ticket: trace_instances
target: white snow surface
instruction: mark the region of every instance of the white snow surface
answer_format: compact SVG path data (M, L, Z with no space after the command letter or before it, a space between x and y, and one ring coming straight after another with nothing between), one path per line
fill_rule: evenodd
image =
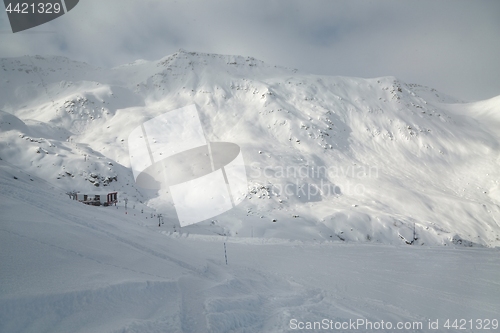
M290 332L290 319L313 322L327 318L339 322L354 320L424 322L423 329L407 330L428 332L428 320L465 319L500 319L500 261L500 97L469 104L422 86L404 83L393 77L367 79L309 75L249 58L181 51L157 61L139 61L107 70L60 57L30 56L0 60L0 332ZM168 193L135 187L126 139L133 129L160 114L192 104L197 106L207 140L236 143L241 147L249 181L248 195L236 208L209 220L181 229ZM119 207L91 207L69 199L67 191L95 193L119 192ZM152 213L165 216L161 228ZM227 266L224 257L224 243L227 250ZM129 199L126 211L123 198Z

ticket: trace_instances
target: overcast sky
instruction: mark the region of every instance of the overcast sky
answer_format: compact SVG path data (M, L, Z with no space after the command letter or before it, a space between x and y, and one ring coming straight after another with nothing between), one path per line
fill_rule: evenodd
M365 77L394 76L408 83L419 83L466 100L486 99L500 94L500 0L477 1L415 1L258 0L174 0L81 0L78 6L64 16L41 26L12 35L6 13L0 14L0 57L31 55L61 55L100 66L114 66L139 59L156 60L183 48L190 51L253 56L268 63L297 68L303 73Z

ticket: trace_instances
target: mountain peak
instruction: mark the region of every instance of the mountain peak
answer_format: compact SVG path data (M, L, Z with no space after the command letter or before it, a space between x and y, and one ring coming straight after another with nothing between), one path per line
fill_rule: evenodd
M156 62L158 66L167 67L171 68L175 66L193 70L203 68L209 68L211 72L219 71L220 72L227 72L238 75L247 75L251 77L265 70L267 75L272 73L277 74L292 74L298 71L295 69L290 69L285 67L272 65L267 64L263 61L250 56L245 57L240 55L226 55L211 53L188 51L180 48L178 51L161 59Z

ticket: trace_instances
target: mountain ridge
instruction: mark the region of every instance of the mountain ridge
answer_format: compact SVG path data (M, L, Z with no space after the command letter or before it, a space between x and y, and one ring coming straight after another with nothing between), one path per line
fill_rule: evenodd
M268 65L251 57L230 56L181 51L154 61L141 61L108 69L102 69L63 58L31 57L0 59L0 66L7 75L1 80L0 157L68 190L116 189L138 205L164 212L173 228L177 217L168 196L136 188L129 167L127 136L134 127L165 112L191 104L196 104L207 138L211 141L228 141L240 144L249 174L249 194L244 203L221 216L189 228L189 232L203 234L214 228L234 235L247 236L252 233L264 237L393 243L406 243L417 229L420 239L413 244L498 246L500 242L499 139L491 128L483 125L498 109L498 97L487 102L465 103L427 87L404 83L393 77L367 79L300 74L297 70ZM477 109L487 111L482 120L470 112ZM290 184L293 194L287 196L283 190ZM314 168L327 171L320 175L311 172ZM24 126L8 115L14 115Z

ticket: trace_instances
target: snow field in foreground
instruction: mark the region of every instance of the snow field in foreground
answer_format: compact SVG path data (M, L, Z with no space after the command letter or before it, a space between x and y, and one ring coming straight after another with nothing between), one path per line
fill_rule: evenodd
M123 207L89 207L70 200L62 193L37 178L31 178L2 163L0 173L0 263L0 332L291 332L290 320L310 322L326 319L341 322L363 318L373 322L424 322L451 319L494 319L500 312L500 266L498 249L428 247L351 244L208 236L173 233L158 227L154 220L138 218L139 211L129 210L125 216ZM228 265L224 261L224 241L227 247Z

